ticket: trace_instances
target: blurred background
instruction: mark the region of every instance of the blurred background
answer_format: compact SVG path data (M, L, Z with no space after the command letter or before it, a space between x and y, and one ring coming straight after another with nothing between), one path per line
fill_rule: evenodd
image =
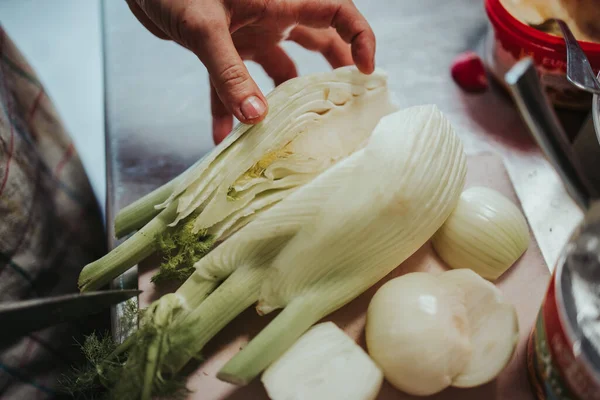
M1 0L0 5L0 23L28 60L37 73L58 110L79 152L100 204L104 211L106 194L106 184L103 91L103 75L100 0Z

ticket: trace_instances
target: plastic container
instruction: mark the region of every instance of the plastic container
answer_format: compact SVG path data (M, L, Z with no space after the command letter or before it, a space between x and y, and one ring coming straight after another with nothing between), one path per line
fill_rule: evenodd
M500 0L485 0L485 8L491 25L485 40L483 59L491 73L500 83L504 83L504 75L516 62L525 57L532 57L537 69L540 74L540 78L552 103L558 107L582 110L590 110L593 96L574 87L566 78L566 49L564 40L560 37L545 33L528 26L516 18L505 9ZM596 75L600 70L600 43L579 41L580 45L587 56Z

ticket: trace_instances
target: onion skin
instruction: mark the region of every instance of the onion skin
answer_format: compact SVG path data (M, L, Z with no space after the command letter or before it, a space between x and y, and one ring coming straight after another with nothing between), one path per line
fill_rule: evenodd
M497 279L522 256L529 246L530 236L529 229L525 218L519 208L503 195L496 191L485 187L471 187L463 192L454 211L432 238L432 244L436 253L450 268L457 269L465 268L470 269L487 279L493 281Z

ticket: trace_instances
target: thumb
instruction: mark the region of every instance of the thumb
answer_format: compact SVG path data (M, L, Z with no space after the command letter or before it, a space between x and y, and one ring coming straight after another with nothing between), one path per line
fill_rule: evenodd
M223 23L212 23L200 30L201 34L196 34L191 50L197 55L206 67L210 76L211 83L223 104L240 122L252 124L259 122L266 116L268 105L266 99L251 76L236 49L224 19Z

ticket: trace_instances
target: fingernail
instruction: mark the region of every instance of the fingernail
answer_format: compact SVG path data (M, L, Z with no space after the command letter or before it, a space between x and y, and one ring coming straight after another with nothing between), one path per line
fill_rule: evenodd
M246 120L251 120L256 119L262 116L266 110L266 107L262 100L255 96L250 96L243 101L241 107L241 111Z

